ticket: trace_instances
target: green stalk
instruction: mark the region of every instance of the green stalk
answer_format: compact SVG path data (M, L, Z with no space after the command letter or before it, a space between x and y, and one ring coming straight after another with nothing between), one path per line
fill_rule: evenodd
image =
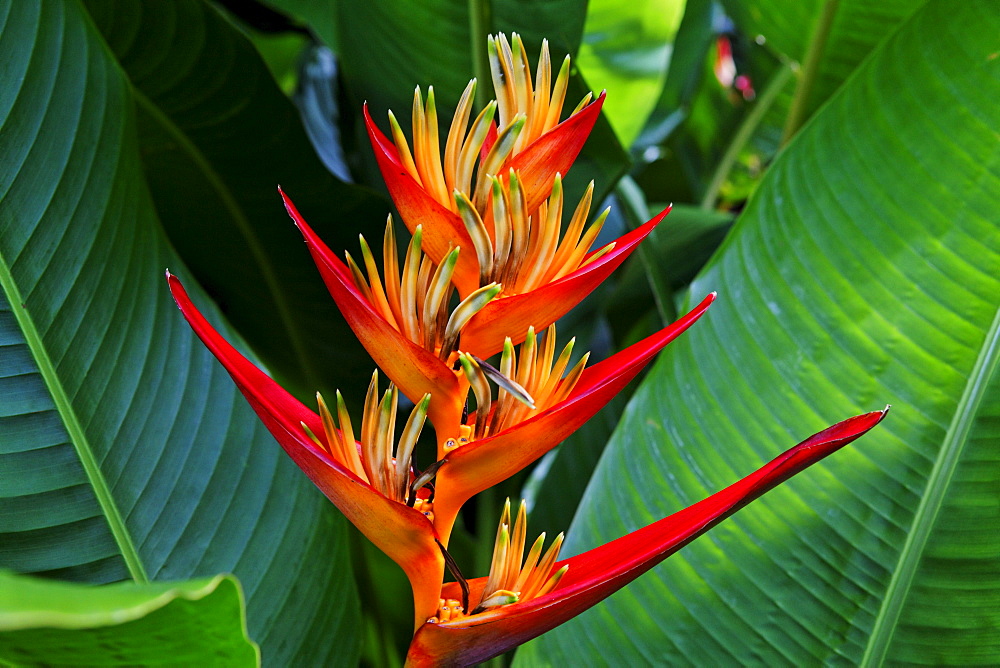
M713 210L719 191L729 175L741 152L777 98L778 94L786 86L792 75L793 70L789 63L784 63L769 82L737 130L725 151L714 172L699 207L704 210Z
M992 380L1000 370L1000 309L998 309L970 375L936 458L904 545L876 617L859 665L865 668L878 668L887 662L890 647L907 599L916 579L918 567L927 550L927 546L966 446L982 403L990 390Z
M784 146L803 124L806 116L807 106L818 72L821 57L832 27L833 21L839 5L839 0L826 0L814 30L804 59L800 77L793 101L785 125L781 142Z
M492 33L492 13L490 0L468 0L470 31L470 42L473 65L473 70L477 79L476 94L476 108L481 110L488 104L491 98L492 85L490 85L491 77L487 49L487 37Z
M672 290L664 280L662 275L657 269L657 261L649 243L641 243L636 250L642 264L653 295L656 308L662 325L666 326L675 320L677 316L676 309L671 299ZM632 177L625 175L615 187L615 193L624 207L624 214L630 230L634 229L649 218L649 209L643 193ZM651 233L656 235L656 229Z
M177 146L200 170L201 178L209 184L238 230L257 266L265 286L274 303L276 325L282 329L293 352L297 368L301 373L306 387L315 389L322 386L322 382L311 361L310 351L296 322L294 313L285 295L271 256L256 231L246 212L218 171L201 150L165 113L137 88L133 88L131 92L139 112L144 113L175 141Z
M59 415L68 437L75 450L93 493L108 524L108 528L120 552L130 576L135 582L143 584L149 581L145 568L118 504L99 464L99 456L91 444L84 427L86 420L79 415L70 397L71 393L64 385L56 365L27 305L31 299L22 294L9 264L5 257L0 257L0 306L6 300L21 330L25 343L50 394L54 407Z
M497 506L497 492L495 487L491 487L480 493L477 498L475 537L476 542L474 574L488 575L491 565L495 538L500 516Z

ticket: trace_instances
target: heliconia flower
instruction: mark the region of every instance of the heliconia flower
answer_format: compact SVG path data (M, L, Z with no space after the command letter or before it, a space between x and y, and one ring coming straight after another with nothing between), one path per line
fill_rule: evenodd
M705 499L659 521L588 552L554 563L533 563L541 547L521 565L518 545L524 545L520 517L511 537L501 525L493 565L501 574L491 571L490 577L444 584L440 598L449 603L446 619L436 614L418 629L411 643L405 664L412 668L423 666L466 666L488 660L542 634L595 605L772 488L866 433L881 421L889 409L885 409L850 418L813 435L748 476ZM533 588L540 582L546 583L539 590L517 593L530 578ZM459 601L479 602L469 615ZM531 573L522 580L521 573L530 565ZM522 568L516 577L512 576L514 567ZM509 527L509 514L504 515Z
M518 364L510 352L501 357L501 368L492 377L503 376L514 381L517 387L500 388L497 403L485 411L469 416L470 421L449 434L437 430L440 466L437 470L434 503L436 528L446 546L456 514L469 498L515 474L553 448L588 420L609 401L665 346L700 318L716 298L712 292L690 312L663 330L588 368L579 363L564 377L563 372L569 361L571 349L555 357L555 336L547 336L543 348L531 335L522 346ZM488 388L483 389L484 380L474 381L481 361L464 355L463 371L470 380L480 407L492 404ZM523 392L527 397L513 397Z
M318 414L307 408L228 343L194 306L179 280L168 272L167 277L172 296L194 331L225 368L271 434L312 481L363 534L404 569L413 590L416 625L435 614L445 561L439 537L433 525L433 509L420 487L429 480L429 475L417 476L411 471L411 456L428 407L428 397L419 400L393 453L397 393L392 387L379 402L377 395L377 375L369 388L361 430L361 442L355 442L351 422L338 391L335 418L320 396Z

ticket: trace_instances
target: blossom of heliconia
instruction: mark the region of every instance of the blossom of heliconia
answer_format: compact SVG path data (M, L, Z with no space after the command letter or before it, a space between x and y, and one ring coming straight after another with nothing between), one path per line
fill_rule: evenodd
M527 550L527 519L523 503L512 519L509 500L502 514L489 575L466 580L447 550L457 513L470 497L507 479L551 450L613 398L661 349L700 318L715 299L714 292L671 326L590 367L587 353L574 362L574 339L558 343L555 321L583 299L623 261L668 211L611 243L592 249L607 211L591 220L593 184L566 217L562 182L599 115L604 96L587 96L567 115L563 111L569 73L568 57L553 78L548 46L543 42L533 77L521 38L492 37L488 44L495 98L472 119L475 79L464 92L442 149L433 89L414 92L411 139L389 112L390 140L364 110L369 136L392 199L412 236L401 260L390 217L385 229L381 265L363 237L358 261L348 252L343 261L318 238L284 192L280 193L345 319L391 383L381 396L377 371L367 391L360 429L355 429L340 391L330 405L318 394L316 412L299 402L221 337L195 307L177 278L167 272L169 287L186 320L227 370L279 444L352 523L402 568L410 581L414 602L414 633L406 665L469 665L489 659L539 635L597 603L768 490L868 431L884 417L887 409L850 418L808 438L749 476L691 507L592 551L559 561L562 533L547 544L543 533ZM437 446L434 464L418 471L413 455L426 419L433 425ZM398 438L395 431L399 392L416 404ZM444 583L446 568L456 581Z

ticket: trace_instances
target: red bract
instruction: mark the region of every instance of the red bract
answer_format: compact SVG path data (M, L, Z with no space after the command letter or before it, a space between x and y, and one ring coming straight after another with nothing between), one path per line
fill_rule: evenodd
M310 440L303 424L316 435L324 432L320 417L301 403L236 350L217 332L192 303L179 280L168 272L167 277L171 292L179 308L197 335L228 371L238 387L264 424L286 452L314 483L361 532L402 567L410 580L415 601L415 623L421 623L433 614L437 607L438 589L445 568L435 529L427 517L407 505L387 499Z
M377 312L357 288L348 267L319 239L301 216L285 193L281 192L287 210L304 236L309 250L329 291L349 325L376 363L407 397L415 402L426 393L433 395L428 416L437 431L456 432L468 388L438 356L406 338Z
M411 644L407 658L407 666L465 666L488 660L548 631L596 604L633 580L738 510L789 478L864 434L880 422L888 410L882 410L850 418L810 437L742 480L691 506L655 523L602 546L555 564L553 571L567 565L568 570L552 592L529 601L495 607L481 613L441 623L427 622L419 628ZM469 581L471 600L478 600L485 585L486 577ZM442 598L456 598L461 595L455 583L449 583L442 589Z

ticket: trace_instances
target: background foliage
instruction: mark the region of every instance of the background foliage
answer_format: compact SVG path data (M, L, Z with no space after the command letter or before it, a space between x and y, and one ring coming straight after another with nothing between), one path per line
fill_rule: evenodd
M193 660L212 660L224 646L235 661L274 665L394 665L405 651L410 601L396 567L365 546L279 450L173 308L161 278L167 266L197 290L196 301L300 397L339 387L357 405L371 367L333 306L275 193L280 182L331 248L356 251L356 234L377 235L389 209L359 120L364 100L381 126L390 107L405 124L414 86L434 85L440 107L452 106L471 75L488 96L484 41L489 31L521 32L532 56L547 37L555 56L576 55L572 96L607 87L605 114L568 179L577 191L592 178L614 208L606 234L616 235L672 201L676 209L618 276L559 324L597 354L605 354L670 321L681 303L718 289L721 298L705 319L664 353L633 396L618 399L526 476L484 495L466 516L454 550L468 572L483 573L503 495L529 497L533 530L569 530L567 549L575 553L653 521L722 487L825 424L892 402L894 412L876 432L733 518L613 598L516 653L517 665L615 662L700 665L726 663L994 664L1000 662L1000 379L1000 110L1000 18L990 2L818 0L468 2L179 2L2 0L0 4L0 439L0 566L47 580L0 574L0 661L59 663L56 646L93 647L110 627L124 642L114 653L123 663L141 663L184 640ZM748 100L714 74L720 34L734 46L736 72L750 76L757 96ZM107 585L79 609L80 583ZM125 609L132 620L114 628L104 622Z

